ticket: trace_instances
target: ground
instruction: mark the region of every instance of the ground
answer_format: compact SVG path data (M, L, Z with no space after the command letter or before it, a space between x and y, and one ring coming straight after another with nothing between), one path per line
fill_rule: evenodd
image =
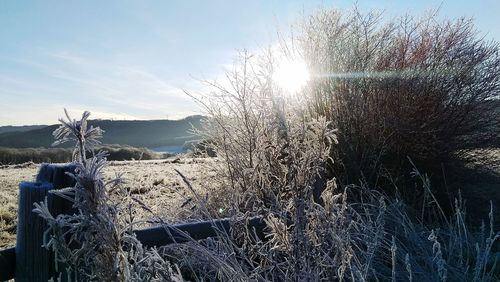
M184 158L179 159L144 161L111 161L104 172L108 180L118 173L123 173L126 180L126 187L152 211L154 215L141 209L137 209L136 219L149 219L159 217L168 222L186 221L190 216L189 211L189 205L183 205L193 196L174 169L178 170L186 176L192 184L194 188L201 196L205 196L215 181L215 175L214 166L218 163L217 159ZM29 163L24 165L0 166L0 249L15 244L18 184L22 181L33 181L40 165ZM463 198L467 204L468 219L478 224L483 220L488 220L488 214L490 210L490 201L493 205L496 231L500 230L500 181L496 178L477 178L466 183L460 183L459 187ZM492 158L500 161L500 150L489 151ZM500 173L500 167L496 166L491 168Z
M154 215L169 221L185 220L189 216L184 209L180 208L192 195L186 187L181 178L174 169L178 170L188 178L195 190L205 190L206 186L215 175L213 168L214 159L204 159L185 158L185 159L145 161L135 161L109 162L109 166L105 170L105 176L109 179L113 177L118 173L123 173L127 182L125 186L132 191L133 195L142 201L153 211ZM15 245L15 241L18 187L20 181L33 181L39 168L39 164L27 163L29 164L0 167L0 249ZM147 212L138 212L137 219L150 219L153 215Z

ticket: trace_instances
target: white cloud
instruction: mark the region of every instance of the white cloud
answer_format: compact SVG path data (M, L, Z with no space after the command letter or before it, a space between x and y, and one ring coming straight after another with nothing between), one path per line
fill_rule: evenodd
M0 82L3 86L0 90L0 99L5 106L0 114L0 125L17 124L54 124L62 114L64 108L76 113L85 110L93 112L93 118L110 119L151 119L180 118L201 112L195 103L182 91L181 87L176 85L161 75L148 70L142 66L121 64L110 61L101 61L67 53L50 53L48 63L33 62L30 67L34 68L40 75L35 77L10 74L3 74L0 68ZM186 81L176 81L183 86L190 84Z
M109 112L121 112L133 116L144 118L168 116L179 116L184 113L196 112L196 104L182 91L181 86L186 85L185 81L172 81L161 75L148 70L144 66L130 65L109 61L100 61L67 53L54 53L50 56L58 61L57 67L47 70L47 74L54 79L69 84L68 88L72 89L74 99L78 99L82 105L94 105L105 109Z
M136 116L130 115L126 113L120 112L107 112L97 111L90 109L70 108L72 109L68 109L68 112L71 117L78 119L85 110L90 111L91 113L90 119L101 119L122 120L140 120L141 118Z

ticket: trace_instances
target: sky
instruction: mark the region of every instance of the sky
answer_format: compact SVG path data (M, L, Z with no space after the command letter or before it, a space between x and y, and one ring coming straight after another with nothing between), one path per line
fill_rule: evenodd
M55 124L65 108L75 115L85 110L91 110L93 118L120 119L175 119L199 113L200 109L183 91L206 91L199 80L211 80L222 76L226 66L231 65L238 51L243 49L258 50L276 42L277 30L285 31L300 18L308 16L320 7L347 9L353 6L353 1L276 1L270 0L234 1L141 1L137 0L107 1L94 0L78 1L56 1L0 0L0 125ZM358 5L361 10L378 9L390 17L408 13L419 15L430 9L440 8L440 17L453 18L462 16L473 17L477 28L486 38L500 41L500 0L481 0L471 1L453 0L433 1L359 0Z

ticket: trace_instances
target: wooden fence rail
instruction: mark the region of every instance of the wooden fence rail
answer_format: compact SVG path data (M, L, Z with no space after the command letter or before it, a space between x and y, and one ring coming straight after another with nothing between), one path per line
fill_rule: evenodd
M58 189L74 185L74 180L65 172L74 172L75 165L62 165L42 164L35 182L24 182L20 183L17 236L16 247L0 250L0 282L15 278L18 281L46 281L55 274L54 257L52 253L42 248L42 236L47 227L40 217L32 212L34 203L42 201L47 197L49 204L49 208L54 215L74 212L71 203L47 192L52 189ZM221 232L230 232L232 220L227 218L209 221L172 225L167 225L138 230L134 231L139 241L145 246L150 247L167 245L173 243L182 243L192 240L200 240L215 236ZM254 229L257 236L263 238L263 231L266 225L261 217L250 218L246 223L248 228Z
M138 230L134 231L138 239L144 246L151 247L155 247L163 246L174 243L184 243L193 240L200 240L215 236L222 231L230 232L231 219L218 219L220 220L197 222L193 223L165 226L161 226ZM11 279L16 278L16 247L0 250L0 281L5 281ZM256 217L249 220L247 227L255 229L256 234L262 236L265 224L261 217Z

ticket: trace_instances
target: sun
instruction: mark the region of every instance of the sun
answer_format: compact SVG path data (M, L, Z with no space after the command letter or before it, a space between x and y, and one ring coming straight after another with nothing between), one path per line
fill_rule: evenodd
M286 59L281 61L277 64L277 68L275 69L272 77L274 82L283 90L288 94L294 94L299 91L306 85L310 78L310 75L306 64L304 60L300 59Z

